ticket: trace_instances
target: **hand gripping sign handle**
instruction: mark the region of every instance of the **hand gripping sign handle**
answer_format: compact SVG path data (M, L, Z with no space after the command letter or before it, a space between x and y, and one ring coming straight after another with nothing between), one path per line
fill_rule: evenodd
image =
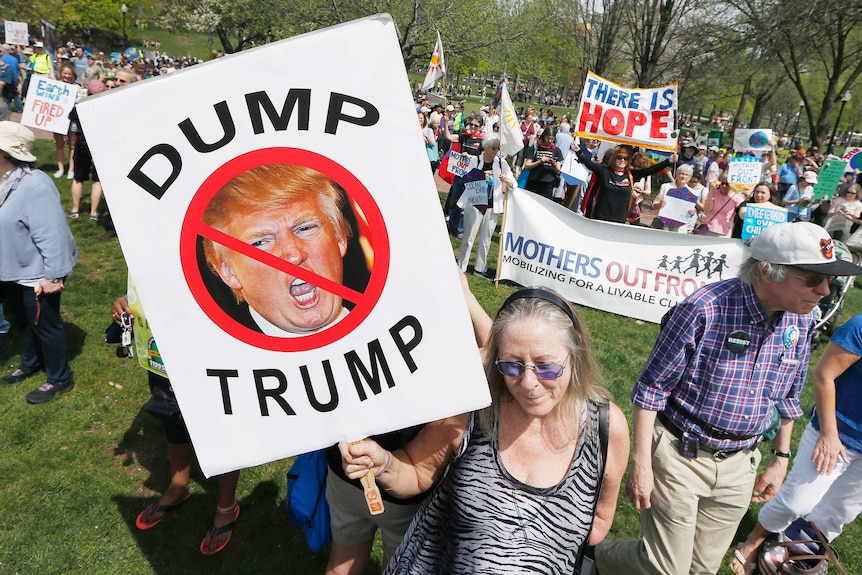
M368 473L360 479L364 492L364 494L368 509L371 515L377 515L384 512L384 505L380 490L376 483L372 470L370 468ZM357 441L350 444L360 443Z

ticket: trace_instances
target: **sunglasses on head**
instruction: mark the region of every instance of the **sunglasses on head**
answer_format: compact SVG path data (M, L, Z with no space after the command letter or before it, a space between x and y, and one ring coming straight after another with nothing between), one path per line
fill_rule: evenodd
M564 370L565 366L560 364L553 363L531 364L524 364L520 362L496 360L495 363L500 373L507 376L516 377L523 375L526 369L533 369L537 377L541 379L555 379L560 377Z

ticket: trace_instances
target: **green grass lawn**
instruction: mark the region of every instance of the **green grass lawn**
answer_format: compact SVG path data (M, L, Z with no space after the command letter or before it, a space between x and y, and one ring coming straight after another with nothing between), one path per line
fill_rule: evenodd
M0 401L4 407L0 435L0 574L114 574L323 573L328 551L315 555L309 551L299 530L289 522L284 508L286 460L243 471L237 495L243 511L231 544L215 557L203 557L197 549L215 509L215 484L195 473L192 499L153 530L139 531L133 526L136 515L157 497L168 481L166 448L158 421L139 410L148 396L145 374L128 359L117 359L114 346L103 343L103 331L110 321L109 305L125 291L126 268L117 239L97 239L102 228L84 217L70 222L82 258L68 282L63 298L63 311L77 385L75 390L44 406L25 404L24 394L44 382L44 374L19 385L0 387ZM631 416L630 390L650 351L659 329L655 324L638 325L634 320L582 307L581 312L591 334L609 386L617 402ZM856 524L848 526L837 545L849 573L862 573L862 535ZM470 276L470 285L486 309L492 313L515 288ZM611 538L636 537L639 532L636 511L623 495ZM36 147L42 170L53 174L53 142L38 141ZM13 342L0 356L4 372L17 367L17 345ZM855 289L850 292L845 318L862 311L862 293ZM66 210L69 206L69 181L57 180ZM757 514L753 507L739 532L747 532ZM379 573L380 547L367 573ZM806 410L813 404L810 386L802 399ZM86 199L80 212L86 214L90 208ZM491 256L490 268L496 269L496 255ZM797 437L805 422L796 425ZM440 211L426 216L440 218Z

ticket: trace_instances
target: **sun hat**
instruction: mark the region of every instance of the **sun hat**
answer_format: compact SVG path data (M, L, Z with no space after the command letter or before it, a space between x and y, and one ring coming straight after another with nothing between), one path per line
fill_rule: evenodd
M846 276L862 274L862 267L836 258L833 241L824 228L811 222L793 222L779 224L769 227L752 240L749 245L751 257L757 260L773 264L793 266L800 269L825 275Z
M802 175L802 179L811 184L817 184L818 180L817 173L809 170L810 171L805 171Z
M4 152L13 158L25 162L34 162L37 158L30 152L30 148L34 140L34 133L27 128L16 122L10 121L2 121L0 124L0 151Z
M450 104L445 107L446 111L454 111L455 109L453 105Z

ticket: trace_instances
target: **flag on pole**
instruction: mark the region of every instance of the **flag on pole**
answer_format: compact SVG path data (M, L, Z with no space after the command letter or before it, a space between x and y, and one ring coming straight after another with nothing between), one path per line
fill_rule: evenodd
M503 86L507 84L508 81L506 73L501 78L495 91L494 95L491 100L490 105L496 109L500 109L500 103L502 95Z
M431 88L436 80L444 76L446 72L445 65L445 61L443 51L442 42L438 30L437 35L437 40L430 62L429 66L422 88L423 90L427 90Z
M55 78L57 74L54 63L56 61L57 53L57 43L56 34L57 26L43 19L41 19L41 28L43 39L43 49L50 57L49 61L51 78Z
M499 111L500 119L500 128L501 150L505 155L513 155L519 152L523 147L523 141L524 137L520 127L514 107L507 88L507 82L501 82Z

